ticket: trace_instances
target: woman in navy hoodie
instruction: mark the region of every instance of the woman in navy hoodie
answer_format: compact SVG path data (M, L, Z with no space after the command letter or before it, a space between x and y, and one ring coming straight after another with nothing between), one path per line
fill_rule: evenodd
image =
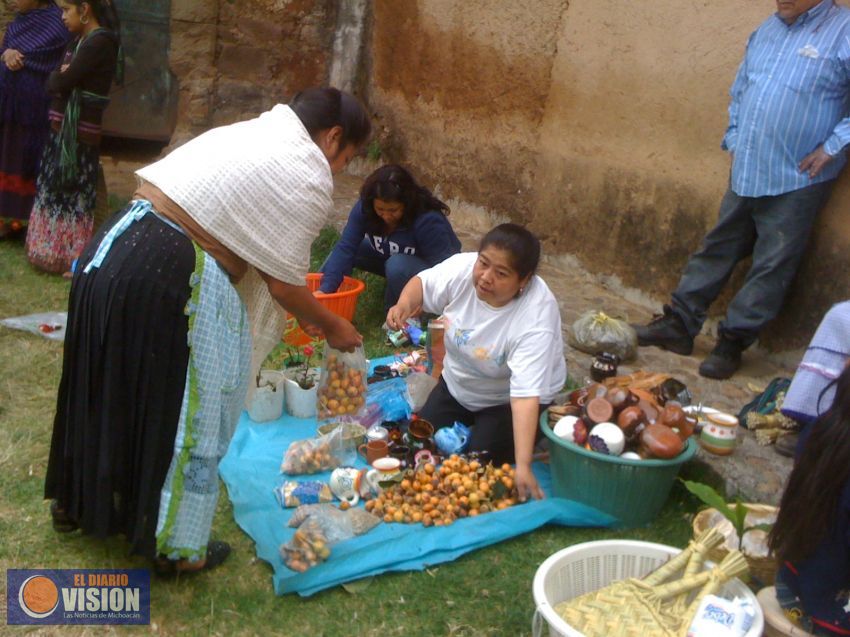
M395 305L407 281L421 271L433 266L460 251L461 245L448 220L449 207L424 187L419 185L406 169L398 165L384 165L367 178L361 189L360 198L351 211L341 238L321 269L323 276L319 290L322 294L336 292L345 275L349 275L354 267L384 276L387 280L385 296L385 310Z

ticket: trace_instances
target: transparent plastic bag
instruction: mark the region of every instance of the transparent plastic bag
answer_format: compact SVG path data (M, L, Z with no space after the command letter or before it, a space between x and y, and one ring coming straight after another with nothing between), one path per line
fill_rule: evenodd
M289 526L298 528L291 540L280 547L280 556L291 570L302 572L326 560L331 555L330 547L337 543L365 533L380 523L380 519L361 508L354 508L344 511L331 504L315 504L299 506L290 518Z
M406 383L412 411L417 412L422 408L431 392L438 383L437 379L426 373L418 372L413 372L406 377Z
M293 441L286 450L281 467L282 472L291 475L311 474L331 470L340 466L351 465L356 461L356 448L352 439L345 439L342 428L335 428L326 435L318 437Z
M13 329L17 329L27 331L31 333L39 335L50 340L64 341L67 319L67 312L46 312L4 319L0 321L0 325Z
M317 393L317 417L319 421L357 421L365 406L367 386L367 361L362 347L357 347L354 352L343 352L331 347L326 342Z
M611 317L600 311L588 311L581 315L573 324L568 334L568 341L571 346L583 352L596 355L605 352L616 354L623 361L633 360L637 352L637 336L633 328L625 321Z

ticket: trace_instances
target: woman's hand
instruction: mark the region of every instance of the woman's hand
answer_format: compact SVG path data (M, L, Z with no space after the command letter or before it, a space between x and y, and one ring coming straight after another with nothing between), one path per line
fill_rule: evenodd
M394 330L402 329L406 322L414 313L411 309L400 304L397 304L390 308L387 313L386 322L388 327Z
M62 64L60 67L60 73L65 73L70 66L69 62L65 64Z
M6 49L0 58L9 70L16 71L22 69L24 65L24 56L20 51L13 49Z
M515 473L515 485L517 489L519 502L524 502L530 497L537 499L543 499L545 496L531 468L531 464L521 464L517 463Z
M349 352L362 345L363 337L350 322L338 316L338 320L333 328L326 333L326 339L329 345L339 350Z

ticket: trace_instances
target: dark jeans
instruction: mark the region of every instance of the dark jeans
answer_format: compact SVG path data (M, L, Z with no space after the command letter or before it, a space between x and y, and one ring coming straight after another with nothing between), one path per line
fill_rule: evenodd
M402 254L395 254L386 259L374 250L369 240L364 238L356 251L353 267L379 275L386 278L386 284L384 306L385 311L397 303L400 294L407 282L417 274L429 267L424 260L414 255Z
M468 451L473 452L488 451L493 464L514 463L515 456L513 433L512 413L510 403L491 407L474 412L463 407L450 393L442 375L437 385L430 394L425 404L419 412L419 417L432 423L436 429L451 426L457 420L470 428L470 439ZM549 404L540 406L538 416L547 408ZM536 436L540 437L539 427Z
M813 224L818 212L828 199L833 183L829 181L775 196L741 197L728 189L722 201L717 224L704 238L702 249L690 258L672 298L672 308L682 319L691 336L698 335L706 318L708 308L720 293L738 262L752 254L753 260L742 286L730 302L725 319L719 326L720 334L749 346L757 337L764 325L778 314L805 251Z

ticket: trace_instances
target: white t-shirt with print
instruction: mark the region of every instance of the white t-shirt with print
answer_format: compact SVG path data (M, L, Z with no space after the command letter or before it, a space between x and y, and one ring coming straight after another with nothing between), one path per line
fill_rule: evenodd
M452 396L468 410L477 411L487 407L509 403L511 397L539 397L542 403L550 402L565 383L566 375L560 314L556 299L544 281L535 275L519 296L503 307L496 308L479 299L472 283L473 267L478 257L477 253L463 253L452 256L439 264L418 274L423 284L423 309L427 312L444 315L446 324L444 334L445 352L443 377Z

